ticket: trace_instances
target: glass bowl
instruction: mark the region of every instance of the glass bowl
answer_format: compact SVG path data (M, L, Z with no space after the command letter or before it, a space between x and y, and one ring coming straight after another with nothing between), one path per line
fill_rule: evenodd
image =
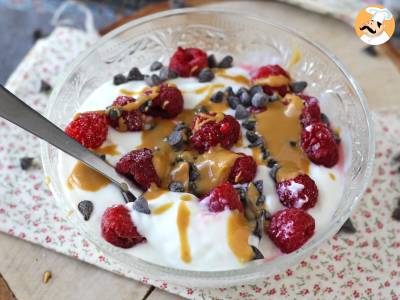
M117 73L126 72L133 66L144 67L156 60L166 63L177 46L202 48L207 51L233 55L235 61L257 66L270 63L279 63L287 68L297 56L298 62L289 68L293 78L308 81L307 93L320 98L322 111L327 113L332 123L347 128L351 138L350 158L346 167L344 193L337 195L340 203L328 226L314 235L312 239L296 252L278 257L274 260L250 263L247 268L225 271L189 271L160 266L136 258L94 236L85 225L81 218L73 217L74 224L88 240L92 241L100 250L121 263L137 276L166 280L171 283L192 287L219 287L246 283L285 270L313 252L318 246L334 235L349 216L366 187L371 174L374 154L374 140L371 122L364 95L356 82L336 57L315 43L308 40L291 30L268 22L262 19L237 12L200 9L184 9L159 13L133 21L109 33L72 63L70 67L59 80L51 96L46 116L59 127L64 128L75 112L90 93ZM51 179L51 189L61 208L68 210L74 209L62 193L62 184L57 173L58 155L57 149L42 142L42 156L45 172Z

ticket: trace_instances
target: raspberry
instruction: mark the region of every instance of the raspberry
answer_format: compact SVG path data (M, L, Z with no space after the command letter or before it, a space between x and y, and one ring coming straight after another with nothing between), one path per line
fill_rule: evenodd
M211 191L212 192L200 201L207 204L209 211L214 212L221 212L227 208L231 210L236 209L243 213L243 207L238 194L234 187L229 183L222 183Z
M113 108L117 107L117 108L136 101L134 98L126 96L119 96L115 100L111 109L107 115L108 124L119 131L141 131L143 128L143 118L142 113L138 110L127 111L123 111L118 113L118 109L113 111ZM121 115L118 117L119 113Z
M236 160L232 168L231 169L229 176L229 182L233 184L239 184L246 183L250 182L255 178L257 169L257 165L254 159L251 156L243 155L237 159Z
M128 210L124 205L118 205L111 207L107 208L102 217L101 224L102 235L105 240L115 246L123 248L130 248L137 244L144 242L146 239L138 233L137 229L133 223Z
M311 161L318 165L322 165L326 167L331 167L335 165L338 161L339 156L338 149L336 142L332 133L329 129L326 124L319 122L313 123L304 128L301 135L301 145L303 150Z
M158 95L155 99L152 100L150 109L146 113L150 115L155 117L168 118L174 118L183 111L183 98L182 94L178 88L164 84L159 87L160 89Z
M184 49L179 47L176 51L171 58L170 63L170 69L177 73L178 75L182 77L197 76L198 74L203 68L208 67L208 60L206 52L202 51L201 49L195 48L188 48Z
M132 180L137 184L144 190L146 190L150 187L151 183L155 183L160 186L160 178L159 178L152 162L153 154L152 150L145 148L142 149L134 150L125 155L120 159L116 165L116 171Z
M314 181L307 175L300 175L292 179L279 182L276 186L276 190L278 195L281 202L284 206L292 208L308 209L314 207L317 201L318 197L318 189Z
M84 112L86 113L81 113L72 121L68 125L65 130L66 134L73 138L85 147L94 149L100 147L107 137L108 132L107 119L104 113L98 112Z
M314 218L302 209L292 208L287 208L279 211L273 215L266 232L274 243L282 252L287 253L293 252L306 243L309 238L313 235L315 228L315 222Z
M302 123L303 127L305 127L313 123L322 121L321 120L321 114L319 104L317 99L316 98L303 95L299 95L304 101L304 107L302 113L300 117L300 122Z
M277 76L281 75L285 76L290 79L290 75L279 65L267 65L259 68L254 76L252 76L252 81L254 82L258 79L269 78L267 77L273 76ZM285 94L289 92L289 87L286 85L281 86L277 87L271 87L267 85L263 85L263 89L265 93L269 95L274 95L272 94L277 93L283 97Z
M222 120L218 122L214 120L204 121L217 115L214 113L210 113L208 114L203 114L197 115L194 119L192 127L193 133L190 139L192 146L200 153L202 153L209 150L210 148L219 144L224 148L229 149L238 141L240 134L240 124L233 117L228 115L224 115ZM194 129L199 123L204 123L198 128Z

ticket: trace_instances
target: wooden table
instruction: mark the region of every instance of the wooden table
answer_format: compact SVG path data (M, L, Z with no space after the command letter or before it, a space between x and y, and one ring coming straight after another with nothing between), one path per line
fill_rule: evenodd
M7 300L16 298L20 300L73 299L97 300L108 299L150 299L180 299L178 297L123 277L118 276L74 259L53 252L43 248L6 235L0 234L0 290L0 300ZM238 9L296 29L312 39L322 44L336 54L348 68L359 83L367 96L370 107L377 108L384 106L399 104L400 86L400 74L398 69L385 53L384 48L379 48L379 57L372 57L361 51L365 46L355 35L352 28L334 19L309 12L284 4L266 1L238 1L233 3L221 2L207 6L234 9ZM53 275L52 279L46 284L42 283L42 274L49 269Z

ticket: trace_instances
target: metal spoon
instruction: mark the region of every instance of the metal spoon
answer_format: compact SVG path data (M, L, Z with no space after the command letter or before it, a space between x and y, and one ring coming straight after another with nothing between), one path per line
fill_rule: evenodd
M114 168L98 156L84 147L74 139L70 137L54 124L30 107L0 84L0 116L29 132L44 140L57 148L79 160L86 165L100 173L106 177L113 183L119 187L123 193L126 201L134 201L141 193L136 187L116 172Z

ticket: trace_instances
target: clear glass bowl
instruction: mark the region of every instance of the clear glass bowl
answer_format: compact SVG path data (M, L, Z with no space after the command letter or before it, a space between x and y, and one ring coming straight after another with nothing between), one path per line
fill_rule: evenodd
M235 62L249 63L258 66L269 63L278 63L286 67L290 65L293 54L300 54L299 62L289 69L294 78L309 82L307 93L321 98L322 110L327 113L331 121L347 128L351 136L351 159L345 175L345 186L343 194L338 196L340 203L329 225L313 237L304 247L293 253L281 256L271 261L255 262L245 268L236 270L211 272L187 271L156 265L128 255L122 250L95 237L86 227L81 218L73 218L74 225L91 241L106 254L120 262L136 275L166 280L171 283L194 287L218 287L244 283L283 271L314 251L319 245L334 235L349 216L366 187L371 173L374 154L374 142L372 126L364 95L358 85L336 57L318 45L304 38L292 30L270 23L262 19L235 12L226 12L217 10L183 9L156 14L133 21L115 30L104 37L75 61L60 79L51 96L46 117L63 129L74 113L90 93L117 73L126 72L133 66L144 67L156 60L166 62L177 46L202 48L207 51L233 55ZM62 184L57 173L58 156L55 148L43 142L42 147L42 156L46 174L51 177L51 188L60 206L67 211L73 209L62 193Z

